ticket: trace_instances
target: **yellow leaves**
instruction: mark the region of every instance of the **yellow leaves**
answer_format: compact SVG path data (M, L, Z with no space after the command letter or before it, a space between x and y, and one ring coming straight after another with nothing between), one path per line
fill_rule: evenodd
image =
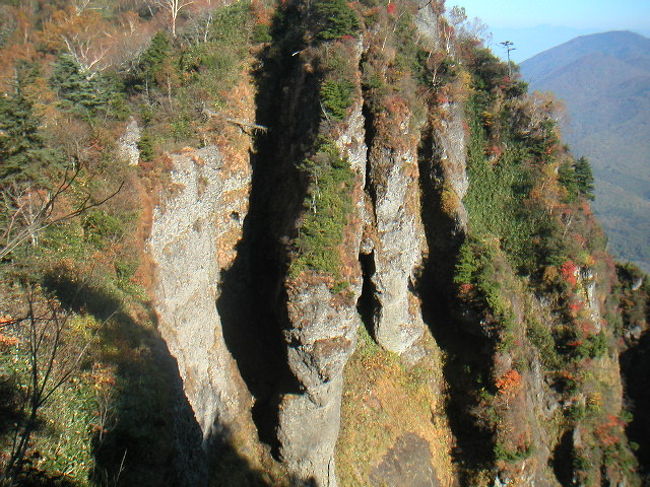
M94 363L90 376L93 384L93 388L98 392L102 392L113 388L116 386L117 382L116 374L117 370L115 366L98 363Z
M461 200L453 189L449 188L444 188L441 194L441 205L444 212L448 215L452 216L456 214L461 205Z
M7 348L12 347L18 344L19 340L16 338L11 336L0 334L0 348Z
M596 264L596 260L593 255L589 254L589 253L585 251L580 253L581 254L577 257L580 263L583 267L592 267Z
M547 266L544 270L543 277L543 281L547 284L552 284L556 283L559 277L559 272L556 266Z

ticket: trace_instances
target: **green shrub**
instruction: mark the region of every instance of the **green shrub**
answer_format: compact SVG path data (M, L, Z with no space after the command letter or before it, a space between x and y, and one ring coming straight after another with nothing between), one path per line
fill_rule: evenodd
M562 250L561 235L552 219L539 200L531 199L531 191L539 175L537 167L530 164L531 154L527 145L520 142L510 141L496 163L489 161L486 155L486 149L489 145L487 132L481 121L483 107L481 101L474 95L469 104L470 139L468 145L468 166L469 190L463 201L469 215L470 232L476 236L487 235L498 237L501 247L507 254L510 262L521 274L530 275L535 274L546 261Z
M356 13L351 9L345 0L315 0L313 4L315 24L316 38L324 41L338 39L344 36L349 35L353 36L357 34L360 26Z
M270 26L266 24L255 24L253 28L251 36L251 40L255 43L266 43L272 41L272 37L270 31Z
M115 242L124 235L125 227L123 220L117 217L112 215L101 209L93 209L86 214L83 221L83 226L86 238L90 242L98 248L104 248L112 242Z
M251 8L250 1L243 1L234 3L228 6L216 10L210 33L210 40L219 42L230 46L234 48L246 49L247 42L252 30L251 19Z
M154 154L154 148L153 139L149 133L145 131L138 142L137 146L140 153L140 159L143 161L152 161Z
M328 115L333 119L339 121L344 119L348 109L351 105L354 99L355 84L350 81L346 80L331 79L324 82L321 86L320 93L321 101Z
M495 460L500 461L511 463L517 462L528 458L532 455L533 451L533 447L529 444L522 448L518 448L514 450L509 449L502 442L497 442L494 447L494 454Z
M305 162L303 168L310 176L312 184L304 203L305 212L298 236L294 242L297 254L291 265L290 274L295 277L301 272L308 269L318 272L327 273L337 277L340 273L340 260L338 247L343 241L345 227L353 207L351 192L354 182L354 171L350 168L348 160L342 157L334 144L328 141L320 141L316 154Z
M556 369L560 367L562 363L560 356L556 349L556 344L549 326L546 326L534 320L530 320L527 329L527 335L530 341L537 349L542 362L547 369Z
M592 335L586 338L575 347L574 355L578 359L591 358L593 359L602 357L608 354L608 348L607 339L603 331L595 335Z
M582 420L586 417L586 408L583 404L573 403L568 407L564 410L565 414L565 417L574 423L576 423Z

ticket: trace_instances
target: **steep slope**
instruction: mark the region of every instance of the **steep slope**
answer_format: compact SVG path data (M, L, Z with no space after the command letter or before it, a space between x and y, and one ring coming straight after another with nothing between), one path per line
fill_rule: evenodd
M646 269L650 269L648 254L650 229L646 215L650 209L647 189L650 182L648 135L650 128L650 40L629 32L610 32L580 37L523 62L520 70L532 89L553 92L566 103L568 116L564 124L565 137L576 154L585 155L592 160L596 181L596 209L611 240L613 253L636 262Z

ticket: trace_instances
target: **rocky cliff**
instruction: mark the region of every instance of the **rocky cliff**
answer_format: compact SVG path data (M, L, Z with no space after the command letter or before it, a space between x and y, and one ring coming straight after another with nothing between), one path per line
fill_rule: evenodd
M0 11L0 115L0 196L6 210L0 221L0 449L0 484L16 485L355 486L639 486L648 480L647 382L641 373L647 362L648 280L637 268L615 263L591 207L593 189L588 162L575 159L560 137L554 103L528 92L515 67L506 65L481 44L457 15L449 22L443 1L245 0L234 2L185 2L178 12L170 2L52 2L3 2Z
M401 3L351 8L344 2L296 2L279 5L270 41L258 52L263 64L257 74L256 120L250 120L255 151L251 158L224 154L224 144L172 154L169 181L153 214L149 251L155 267L154 302L161 334L178 363L185 391L210 451L210 439L246 438L237 444L241 455L260 465L274 462L275 482L332 487L339 485L586 485L635 483L630 456L619 418L623 399L613 334L605 317L612 305L608 292L613 275L597 259L608 259L598 245L564 243L582 232L597 232L583 201L558 181L552 168L571 157L558 146L550 115L536 113L518 82L505 78L503 65L471 40L440 41L453 35L437 4ZM377 424L366 424L354 415L366 415ZM227 480L212 478L205 482L226 486Z

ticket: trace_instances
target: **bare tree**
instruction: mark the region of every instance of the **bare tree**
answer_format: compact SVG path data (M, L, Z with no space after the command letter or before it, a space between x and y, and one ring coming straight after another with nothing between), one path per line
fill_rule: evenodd
M91 195L87 195L73 210L60 214L56 213L57 206L67 192L69 192L80 171L78 166L74 171L65 173L62 181L57 188L52 191L36 191L29 187L20 188L17 184L3 188L0 194L0 204L6 219L0 225L0 258L1 260L29 239L34 246L38 243L37 238L39 233L46 228L57 223L65 221L80 215L95 207L102 205L120 192L124 184L123 182L116 191L98 201L93 201Z
M14 320L13 327L24 345L28 363L29 379L22 389L22 408L27 414L16 423L14 430L11 451L0 478L12 485L21 471L32 434L36 429L40 410L51 401L55 393L75 374L79 371L81 361L88 349L92 340L73 333L69 325L70 312L61 308L56 300L43 296L38 288L30 287L25 294L26 309L23 317Z
M510 55L511 51L516 50L516 47L514 47L514 43L509 40L508 40L498 43L503 46L506 50L507 54L508 72L508 76L512 78L512 66L510 58Z
M196 2L193 0L149 0L150 3L155 6L165 10L169 12L170 18L170 23L173 37L176 38L176 24L178 16L180 12L183 8L187 7Z

